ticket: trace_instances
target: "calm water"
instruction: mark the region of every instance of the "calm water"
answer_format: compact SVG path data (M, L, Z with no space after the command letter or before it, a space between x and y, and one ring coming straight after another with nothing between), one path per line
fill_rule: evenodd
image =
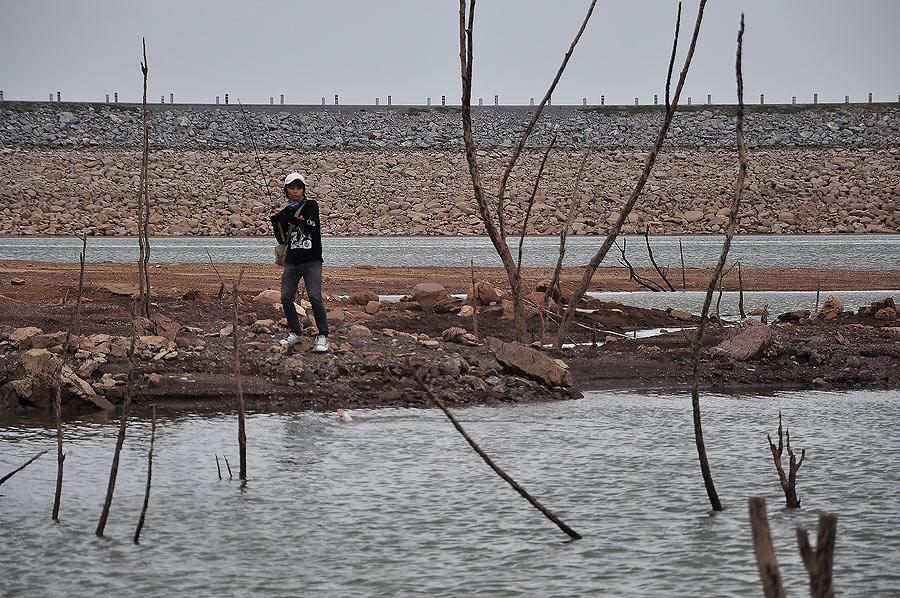
M236 468L236 422L233 416L162 418L157 429L152 496L140 547L131 542L143 495L150 423L137 420L130 425L106 538L94 537L116 434L115 423L67 423L66 481L59 525L50 521L55 480L54 431L24 422L0 426L0 473L7 473L43 447L52 451L0 487L0 558L4 596L753 596L761 596L746 507L749 496L767 496L772 537L789 596L808 595L807 576L796 548L795 525L815 530L820 511L838 514L835 586L841 596L896 596L900 583L900 442L897 438L897 394L893 392L794 392L760 396L703 396L704 426L715 481L726 510L715 515L709 509L696 460L688 395L593 393L580 401L501 408L475 408L456 411L466 428L507 472L585 537L572 542L489 470L437 410L359 410L357 423L342 424L331 414L250 415L248 422L250 482L217 479L214 454L226 454ZM787 511L764 435L774 432L781 409L796 448L808 451L797 485L804 508Z
M842 268L860 270L900 270L900 235L851 235L767 236L751 235L735 237L729 253L729 264L740 259L743 268L786 267L811 268ZM347 266L370 264L384 266L469 266L472 261L477 267L502 267L501 263L488 237L332 237L323 239L326 266ZM216 262L271 263L273 241L266 238L163 237L151 239L151 262L208 262L207 248ZM82 247L80 239L59 237L47 238L0 238L0 260L25 259L77 263ZM136 238L93 237L88 239L86 260L90 262L106 261L119 262L137 261L139 249ZM723 236L681 236L686 267L713 267L720 255ZM523 252L523 265L530 267L554 267L558 258L559 239L552 237L528 237ZM564 265L575 266L587 264L603 242L604 237L582 237L568 237ZM679 237L660 237L650 239L655 259L661 267L681 268ZM628 260L636 267L650 266L643 237L626 236L626 246ZM606 266L619 266L620 253L614 246L602 263ZM518 239L510 238L510 247L517 253Z

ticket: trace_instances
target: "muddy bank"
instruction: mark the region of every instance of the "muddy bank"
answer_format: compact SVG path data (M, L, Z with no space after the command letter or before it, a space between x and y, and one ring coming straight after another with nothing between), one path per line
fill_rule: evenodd
M276 294L262 292L277 285L272 268L257 266L245 271L239 315L242 383L248 408L257 411L427 405L426 398L411 375L417 368L452 406L570 399L591 388L684 388L689 382L689 333L679 330L696 325L697 317L675 311L650 310L593 300L584 303L571 339L581 347L540 353L564 362L566 369L538 374L525 372L483 339L513 340L512 322L502 300L478 307L479 339L473 339L473 320L462 300L442 295L433 301L407 299L395 303L377 302L377 294L407 293L425 278L447 283L445 291L467 292L469 273L451 269L344 269L329 273L327 287L332 351L321 356L307 351L308 343L286 352L277 341L285 335ZM77 273L71 265L4 263L0 269L0 399L6 412L47 409L49 395L23 373L25 358L61 361L90 388L70 388L66 396L68 413L90 408L78 394L92 392L115 405L123 398L130 316L132 265L91 264L86 277L81 332L68 356L61 351L77 288ZM711 323L706 339L702 369L704 388L722 390L797 388L899 388L900 380L900 327L894 315L837 311L832 317L805 313L778 323L770 313L767 343L752 359L735 359L711 350L731 333L731 328ZM183 265L169 264L153 272L155 322L145 322L139 331L136 398L138 409L154 404L174 410L207 411L231 410L234 404L232 308L227 292L220 300L215 272L201 275ZM802 273L751 272L744 284L754 288L805 280ZM529 324L534 335L549 338L555 330L552 311L543 318L532 312ZM885 285L865 272L834 273L853 288ZM630 330L663 327L678 331L647 339L628 338ZM218 265L225 278L236 274L234 265ZM615 268L600 277L616 280ZM704 284L699 273L691 284Z

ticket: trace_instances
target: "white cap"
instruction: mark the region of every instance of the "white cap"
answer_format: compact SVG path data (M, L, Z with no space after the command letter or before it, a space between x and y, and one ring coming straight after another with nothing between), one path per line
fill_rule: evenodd
M306 188L305 180L302 174L295 172L289 174L285 177L284 184L285 187L296 181L302 182L301 183Z

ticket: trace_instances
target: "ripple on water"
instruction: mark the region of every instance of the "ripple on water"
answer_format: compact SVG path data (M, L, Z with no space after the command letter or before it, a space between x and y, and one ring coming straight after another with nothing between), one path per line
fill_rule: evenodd
M464 426L500 466L585 538L572 542L488 469L436 409L359 411L360 422L343 424L330 414L251 415L247 420L249 482L218 478L214 455L227 456L237 475L236 426L233 416L161 418L154 453L153 493L140 547L130 543L144 491L150 423L136 420L130 425L106 538L94 537L115 440L116 422L66 424L66 474L60 524L49 522L56 467L54 430L29 424L0 426L0 472L11 470L43 447L52 451L0 488L0 562L4 562L4 589L11 595L119 596L192 595L304 596L465 595L518 596L687 595L758 596L760 591L746 513L746 498L765 495L779 564L790 595L806 594L806 575L795 544L794 527L802 524L814 532L820 511L839 514L835 580L841 595L891 596L900 585L900 535L896 530L900 456L893 430L896 414L893 392L795 392L758 396L702 396L704 431L716 486L727 510L712 514L699 476L688 395L593 392L580 401L498 408L480 407L456 411ZM779 409L791 431L793 447L808 450L798 481L803 510L786 510L765 437L776 430Z

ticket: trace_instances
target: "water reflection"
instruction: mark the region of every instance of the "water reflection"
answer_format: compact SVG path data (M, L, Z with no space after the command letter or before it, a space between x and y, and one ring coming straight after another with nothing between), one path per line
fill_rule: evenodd
M896 392L791 392L746 396L703 396L704 427L714 479L727 510L711 513L696 463L688 395L593 392L580 401L498 408L474 408L456 411L467 430L509 474L585 537L573 543L497 477L476 456L437 410L393 409L355 412L361 421L346 425L329 413L251 414L247 420L249 480L242 492L238 480L217 480L215 453L237 462L235 418L231 415L159 418L155 450L153 492L140 547L130 542L143 497L150 424L144 419L130 423L106 539L94 537L115 440L116 423L67 423L66 474L60 524L50 523L55 477L54 430L23 421L0 427L0 474L11 470L43 447L52 451L0 487L0 562L4 562L5 595L114 595L382 596L387 595L760 596L746 508L748 496L766 495L774 544L789 595L805 595L807 576L796 548L794 528L799 523L814 531L821 510L839 515L835 578L839 594L851 596L892 596L900 585L900 538L894 521L900 506L900 449L895 434ZM804 508L787 511L764 436L775 431L780 409L796 449L807 449L798 487Z

